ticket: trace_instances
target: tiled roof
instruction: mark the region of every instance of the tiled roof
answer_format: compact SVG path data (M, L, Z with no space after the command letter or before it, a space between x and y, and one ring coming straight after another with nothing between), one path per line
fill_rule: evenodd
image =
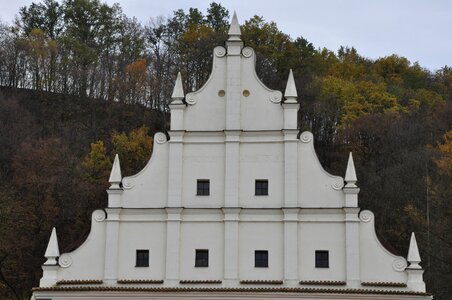
M180 284L220 284L223 282L220 280L180 280Z
M104 282L101 280L62 280L57 282L57 285L84 285L97 284L101 284Z
M85 286L73 287L56 286L54 287L41 287L33 288L33 291L65 291L69 292L90 291L106 291L129 292L172 292L176 293L205 292L211 292L226 293L231 292L254 293L289 293L312 294L316 293L331 294L370 294L393 295L431 296L427 293L410 291L390 290L362 289L357 289L321 288L307 288L271 287L249 288L207 288L201 287L197 288L193 287L145 287L128 287L106 286Z
M242 280L241 279L240 284L279 284L283 284L283 281L281 280Z
M373 286L390 287L407 287L407 284L402 282L362 282L361 285L364 286Z
M300 281L299 284L302 285L346 285L346 282L344 281L332 281L314 280L306 280L304 281Z
M118 279L117 282L119 284L163 284L164 281L162 280L142 280L124 279Z

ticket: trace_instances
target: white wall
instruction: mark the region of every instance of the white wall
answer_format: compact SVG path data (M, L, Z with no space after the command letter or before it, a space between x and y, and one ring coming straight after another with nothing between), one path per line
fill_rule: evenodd
M344 223L328 222L323 222L302 222L298 224L299 236L299 258L299 276L300 280L322 280L345 281L345 229ZM329 250L329 268L315 268L315 250Z
M261 222L244 222L239 224L239 277L243 280L283 280L283 224L276 222ZM255 250L268 250L268 268L258 268L254 267L254 258Z
M224 237L224 224L221 222L183 222L181 226L180 259L180 278L183 280L221 280L223 277ZM195 249L209 249L209 267L195 267Z
M192 143L184 145L183 164L183 180L182 205L185 207L201 207L210 208L214 207L218 208L224 206L224 144L202 144ZM210 195L206 196L197 196L197 179L210 179Z
M119 240L120 240L118 252L118 279L153 279L160 280L165 277L165 272L166 240L166 222L159 221L151 222L130 221L128 222L121 222L119 234ZM136 259L136 250L149 250L149 267L135 267Z
M244 143L240 145L240 179L239 184L240 206L246 207L263 208L282 207L284 202L284 197L283 193L284 189L283 182L284 174L283 147L283 143ZM268 196L255 196L255 179L268 179Z

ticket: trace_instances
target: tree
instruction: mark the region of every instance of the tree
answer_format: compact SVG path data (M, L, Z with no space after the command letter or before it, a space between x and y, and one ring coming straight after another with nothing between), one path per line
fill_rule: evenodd
M145 126L132 130L129 134L123 133L113 132L107 142L99 141L92 143L90 151L85 157L83 163L83 176L90 187L92 199L96 199L97 203L100 208L104 197L104 192L108 185L108 178L114 157L117 153L120 158L122 173L126 175L131 175L141 170L145 165L151 156L153 139L148 134L148 130Z

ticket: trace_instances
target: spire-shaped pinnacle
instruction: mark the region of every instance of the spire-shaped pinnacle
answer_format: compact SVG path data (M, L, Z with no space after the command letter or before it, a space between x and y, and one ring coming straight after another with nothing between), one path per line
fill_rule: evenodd
M172 103L175 104L180 104L184 103L182 101L184 98L184 94L181 76L181 74L182 73L178 72L172 95L173 96L171 96L173 100Z
M422 269L422 267L418 264L422 261L421 260L417 244L414 232L412 232L409 248L408 255L407 259L410 264L409 268L414 269Z
M56 258L60 256L59 248L58 243L57 237L56 230L57 229L53 228L52 231L48 244L45 254L46 259L48 260L43 264L46 265L57 265L57 261Z
M120 184L122 180L121 170L120 165L119 157L116 153L113 165L111 171L109 182L111 184L110 189L118 189L120 188Z
M357 182L357 178L354 164L353 159L352 153L350 151L345 177L345 182L347 183L345 187L357 187L355 183Z
M228 34L229 36L228 41L241 41L240 36L241 35L240 26L238 22L238 20L235 10L233 16L229 29Z
M289 76L288 78L284 96L285 96L286 100L284 103L297 103L297 92L293 75L292 69L290 69Z

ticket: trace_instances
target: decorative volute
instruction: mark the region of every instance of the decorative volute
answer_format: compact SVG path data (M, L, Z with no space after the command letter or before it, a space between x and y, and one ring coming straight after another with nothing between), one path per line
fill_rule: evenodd
M422 267L418 264L422 261L421 260L416 240L414 232L412 232L409 248L407 260L410 263L409 268L414 269L422 269Z
M293 75L292 69L290 69L289 75L286 87L284 97L285 95L286 101L283 103L297 103L297 92Z
M118 154L116 154L109 179L109 183L111 184L110 189L118 189L120 188L120 184L122 180L122 178L120 164L119 158Z
M46 259L48 260L43 264L46 265L57 265L57 260L56 260L60 255L57 237L56 229L54 228L53 227L52 231L48 244L45 254Z
M240 39L241 34L240 25L239 25L237 16L235 10L233 16L228 33L229 36L228 41L241 41L241 37Z
M345 187L357 187L356 185L357 179L352 153L350 152L348 161L347 168L345 176L345 182L347 183Z
M181 74L182 73L178 72L176 81L174 87L173 91L172 96L171 95L172 100L171 104L183 104L184 94L181 76Z

